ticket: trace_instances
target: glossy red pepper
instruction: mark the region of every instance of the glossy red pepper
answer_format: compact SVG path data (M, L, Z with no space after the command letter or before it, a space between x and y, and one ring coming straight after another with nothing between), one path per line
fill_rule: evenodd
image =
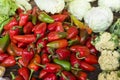
M69 45L70 46L75 45L80 43L80 37L78 35L72 38L68 41Z
M5 53L0 53L0 63L4 61L9 55Z
M42 69L39 74L39 78L42 79L49 73L45 70L43 69Z
M77 80L75 76L71 73L67 71L62 71L61 74L60 80Z
M19 75L21 75L24 79L25 80L29 80L29 74L30 76L28 68L24 67L23 67L19 69L18 70Z
M47 28L47 24L45 23L41 23L37 25L33 28L32 32L33 31L35 35L35 36L42 37L44 36Z
M41 55L41 58L42 64L45 64L50 62L50 59L48 54L44 53Z
M55 21L59 22L63 22L67 17L67 15L61 14L58 14L51 16Z
M86 62L90 64L98 64L98 60L97 56L90 54L89 56L85 57L84 61L85 59L85 63Z
M33 26L32 22L28 22L24 25L23 30L23 32L26 34L30 34L31 33L34 26Z
M74 52L79 52L77 53L75 54L80 57L80 58L85 57L89 55L90 55L90 53L89 49L85 46L77 45L73 45L75 46L71 46L70 49L70 50Z
M0 65L6 67L11 67L15 65L16 63L14 56L8 56L5 60L4 59Z
M67 37L67 33L65 32L60 32L52 31L54 32L50 32L47 37L48 39L48 41L52 41L60 39Z
M53 23L48 25L48 29L49 31L53 31L64 32L64 29L61 22L55 22Z
M18 45L16 45L20 48L24 48L28 45L22 42L18 42Z
M10 43L8 47L7 46L7 50L8 54L15 56L21 56L22 54L23 49L22 48L18 48L14 43Z
M47 46L53 48L57 48L55 49L60 48L64 48L68 46L68 43L66 39L58 39L60 40L56 40L48 43Z
M15 80L24 80L24 78L22 76L18 75L15 77Z
M34 57L34 53L32 49L31 48L29 52L27 47L26 49L24 49L22 53L22 57L19 62L23 65L21 66L27 67L29 63L32 59Z
M17 35L13 36L13 40L14 39L19 42L27 43L31 43L35 41L36 39L34 35L32 34L28 34L24 35Z
M78 79L79 80L87 80L87 73L82 71L79 71L76 75Z
M37 41L36 46L40 48L46 47L46 46L48 42L46 39L41 38Z
M28 22L29 16L30 15L22 13L18 16L20 16L19 25L19 26L23 26Z
M82 68L84 70L89 71L93 71L97 69L92 65L89 64L84 61L81 61L80 64L80 68Z
M79 68L80 66L80 60L76 58L76 56L73 52L70 57L70 62L72 66L72 67Z
M67 31L68 36L66 37L69 39L75 37L78 33L78 29L75 27L70 27Z
M17 22L16 18L13 17L10 21L10 22L7 23L4 27L5 30L9 30L13 27L17 25L18 25L18 20Z
M51 73L50 73L48 74L47 74L43 80L57 80L57 76L55 74Z
M66 48L60 48L56 50L56 52L58 56L59 59L64 60L69 58L70 56L70 51Z

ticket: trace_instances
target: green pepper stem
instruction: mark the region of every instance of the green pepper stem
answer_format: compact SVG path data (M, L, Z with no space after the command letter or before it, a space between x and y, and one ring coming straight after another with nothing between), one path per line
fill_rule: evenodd
M43 67L41 68L45 68L45 65L38 64L35 60L34 63L38 66Z
M62 77L66 80L70 80L62 73L61 72Z
M77 71L81 71L82 69L71 67L71 69Z
M85 57L80 57L80 52L77 52L76 54L76 58L82 60L80 59L85 59Z
M10 74L12 78L12 80L16 79L15 78L15 74L14 76L13 72L10 72Z
M31 80L32 75L34 71L33 69L30 69L30 73L29 80Z
M16 57L15 59L16 61L20 59L21 58L23 57Z
M22 65L18 62L16 62L17 65L21 68L22 68Z

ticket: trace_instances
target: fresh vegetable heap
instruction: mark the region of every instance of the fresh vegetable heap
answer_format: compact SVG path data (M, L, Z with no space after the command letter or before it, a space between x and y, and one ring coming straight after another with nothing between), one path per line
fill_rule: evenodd
M66 79L73 80L86 80L87 78L87 72L95 71L96 69L95 65L93 64L98 64L97 51L94 46L90 43L93 37L90 35L92 30L85 26L82 22L78 21L75 17L71 15L65 10L60 14L56 14L52 15L46 13L42 11L39 11L37 7L34 7L32 10L24 11L21 8L17 9L16 15L10 18L9 22L7 23L3 26L3 30L1 31L0 46L0 66L7 67L13 67L18 64L19 68L19 69L14 72L14 71L9 73L12 75L12 80L32 80L35 78L37 78L45 80L59 80L57 79L64 80L68 80ZM33 76L34 72L35 74L36 72L40 74L39 75ZM72 24L71 22L71 18L73 22ZM17 72L16 76L15 72ZM4 72L3 74L0 74L3 76Z

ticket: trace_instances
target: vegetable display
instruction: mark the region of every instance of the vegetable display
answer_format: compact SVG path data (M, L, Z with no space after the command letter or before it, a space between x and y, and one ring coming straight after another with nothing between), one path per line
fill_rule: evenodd
M0 15L0 19L5 18L3 21L0 21L0 80L98 80L113 80L120 80L120 74L119 70L120 66L120 37L119 33L120 23L119 18L114 18L115 14L111 11L118 11L109 9L112 7L101 6L97 6L93 7L94 1L99 3L99 1L93 0L31 0L33 1L25 0L21 1L17 0L13 0L9 1L5 0L1 0L0 3L1 7L6 8L4 12L7 10L8 14L3 14L1 9ZM93 75L95 76L90 76Z

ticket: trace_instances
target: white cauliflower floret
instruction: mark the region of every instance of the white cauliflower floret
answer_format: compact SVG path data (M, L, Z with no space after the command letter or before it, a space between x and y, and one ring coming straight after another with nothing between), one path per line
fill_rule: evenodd
M86 0L74 0L70 2L69 5L68 10L71 14L77 18L77 19L82 20L82 19L85 15L87 12L91 7L90 3Z
M114 70L118 69L119 65L120 67L119 61L120 57L120 53L116 51L109 51L111 50L107 51L109 50L105 50L101 52L101 56L99 57L98 62L102 70L107 70L105 71L110 70Z
M98 0L98 4L99 6L103 6L111 8L113 12L114 11L116 12L120 11L120 0Z
M93 7L93 8L89 10L86 14L84 18L85 23L94 31L92 32L97 32L95 33L99 32L102 32L108 29L108 27L112 24L113 20L113 14L111 10L112 9L110 9L106 7Z
M93 2L97 0L95 0L86 0L89 2Z
M113 34L108 33L110 32L105 32L103 33L102 33L98 36L97 36L93 42L93 44L98 51L102 51L106 49L109 50L113 50L117 48L119 41L118 36Z
M0 67L0 77L4 76L5 70L6 70L5 67L1 66Z
M108 72L101 72L98 76L98 80L120 80L120 71L112 71Z
M45 10L43 11L49 12L53 14L61 12L64 8L65 6L65 1L63 0L34 0L36 4L39 8L41 10Z

